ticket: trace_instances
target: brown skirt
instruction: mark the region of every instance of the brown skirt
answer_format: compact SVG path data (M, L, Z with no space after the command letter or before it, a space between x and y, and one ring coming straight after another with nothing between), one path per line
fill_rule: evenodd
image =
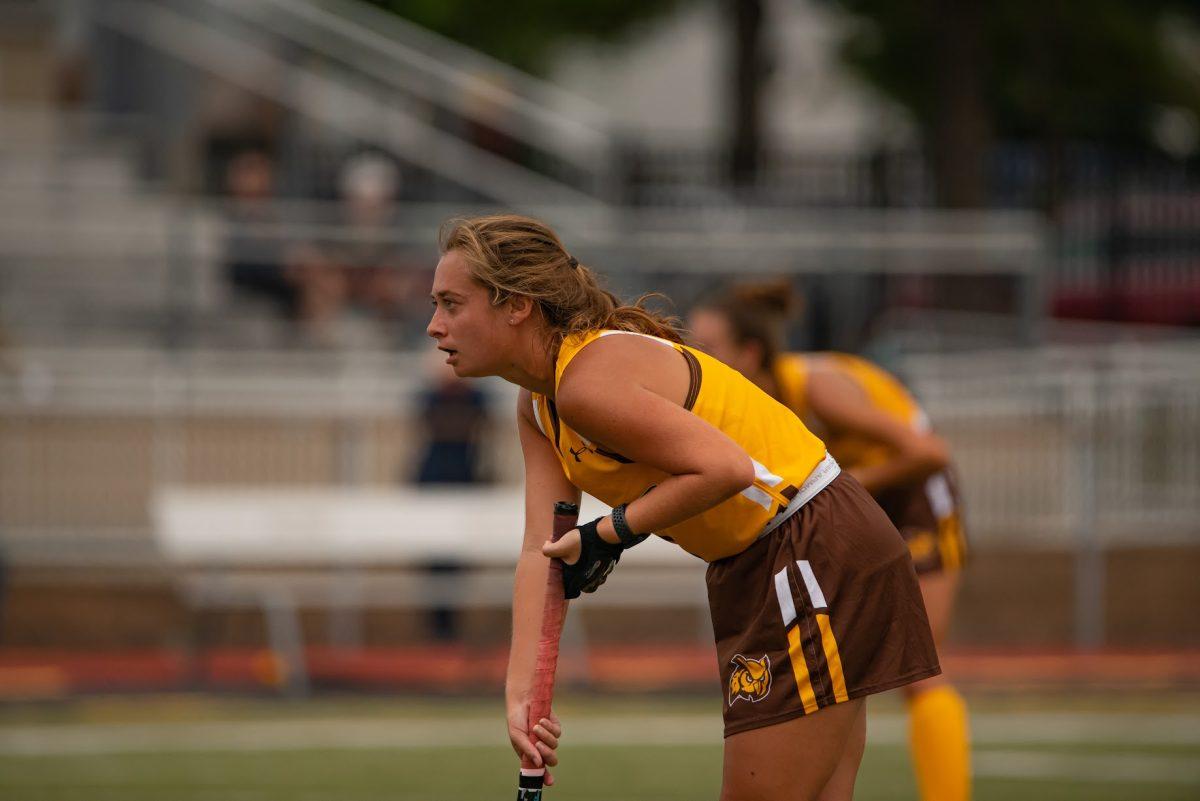
M908 549L877 503L853 478L843 473L774 531L736 555L711 563L707 571L708 593L724 695L725 736L778 723L836 703L898 687L938 674L940 667Z
M953 469L947 469L912 487L903 487L878 493L876 500L897 529L908 546L915 570L920 575L958 570L965 564L968 552L968 545L961 512L962 506Z

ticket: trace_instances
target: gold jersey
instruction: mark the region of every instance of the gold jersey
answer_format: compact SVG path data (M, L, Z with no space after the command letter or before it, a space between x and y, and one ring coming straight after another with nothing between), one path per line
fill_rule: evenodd
M923 431L928 429L928 421L923 411L900 381L884 370L864 359L848 354L831 352L819 354L829 365L855 383L864 393L872 406L907 425ZM812 422L813 414L807 402L807 384L809 373L809 357L798 353L781 354L775 361L774 373L783 403L806 421ZM823 432L830 452L843 468L872 466L886 461L891 456L888 447L854 434L840 435Z
M555 370L556 390L566 368L579 351L600 337L619 334L642 336L678 351L689 365L691 380L684 407L736 441L754 461L755 477L753 484L717 506L657 533L702 559L712 561L737 554L753 543L766 526L792 502L805 482L827 456L823 442L808 430L796 415L731 368L700 351L656 337L617 331L594 331L567 337L560 347ZM559 419L552 398L535 393L532 398L535 420L553 445L567 477L575 486L611 506L630 503L669 477L664 471L632 461L583 438Z

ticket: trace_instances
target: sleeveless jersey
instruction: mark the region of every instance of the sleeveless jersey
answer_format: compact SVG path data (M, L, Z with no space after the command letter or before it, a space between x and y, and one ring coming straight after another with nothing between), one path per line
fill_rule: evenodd
M929 424L924 412L899 380L867 360L848 354L831 352L820 354L832 367L855 383L864 393L872 406L907 425L922 431L928 430ZM809 372L808 356L797 353L781 354L775 361L774 373L783 403L808 422L812 420L812 412L808 405L806 392ZM857 435L835 435L825 431L825 438L830 452L844 468L876 465L890 458L888 447Z
M763 529L794 499L807 478L827 456L823 442L809 431L795 414L731 368L700 351L653 336L616 331L595 331L568 336L560 347L555 370L556 390L567 366L580 350L600 337L619 334L641 336L677 351L689 366L691 380L684 407L736 441L753 460L755 472L753 484L722 503L657 534L709 562L739 553L755 541ZM559 419L553 400L536 392L532 397L535 421L554 446L567 478L577 487L611 506L630 503L669 477L664 471L635 462L588 441Z

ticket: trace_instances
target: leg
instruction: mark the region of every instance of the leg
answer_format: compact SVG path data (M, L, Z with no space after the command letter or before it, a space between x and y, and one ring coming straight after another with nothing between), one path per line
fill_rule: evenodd
M903 687L910 711L910 737L915 771L922 801L966 801L970 796L970 770L969 735L966 708L961 697L945 677L941 675ZM924 574L920 578L920 584L935 641L940 645L948 628L960 576L957 571Z
M855 735L863 719L866 700L860 698L824 708L814 713L770 726L732 735L725 740L723 785L720 801L815 801L820 796L823 801L849 801L849 796L821 796L822 791L835 775L844 783L843 773L857 772L858 759L843 762L848 747L857 741Z
M865 750L867 730L866 699L863 697L858 716L844 749L842 757L833 774L820 794L817 801L852 801L857 774Z
M961 577L959 571L942 571L922 574L917 576L935 644L940 648L948 631L952 616L955 600ZM910 701L917 695L932 688L950 684L943 673L938 675L903 687L904 696Z

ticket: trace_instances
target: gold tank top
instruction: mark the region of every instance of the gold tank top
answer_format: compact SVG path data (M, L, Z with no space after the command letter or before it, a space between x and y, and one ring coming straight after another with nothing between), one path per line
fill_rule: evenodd
M595 331L568 336L560 347L555 370L556 390L566 368L579 351L603 335L640 335L678 351L689 366L691 380L684 406L738 443L754 461L755 474L753 484L722 503L658 533L701 559L712 561L737 554L750 545L794 499L827 455L824 444L789 410L736 371L704 353L664 339L621 331ZM637 463L584 439L559 419L552 399L536 393L532 397L534 416L541 430L553 444L568 480L580 489L611 506L634 501L670 476L662 470Z
M855 383L864 393L872 406L907 425L923 431L928 430L929 424L924 412L900 381L881 368L864 359L848 354L831 352L818 355L832 367ZM807 421L812 422L813 414L807 403L807 384L809 373L809 357L798 353L787 353L777 357L773 371L783 404ZM872 466L886 461L890 456L889 448L872 440L852 434L840 435L824 432L829 451L843 468Z

